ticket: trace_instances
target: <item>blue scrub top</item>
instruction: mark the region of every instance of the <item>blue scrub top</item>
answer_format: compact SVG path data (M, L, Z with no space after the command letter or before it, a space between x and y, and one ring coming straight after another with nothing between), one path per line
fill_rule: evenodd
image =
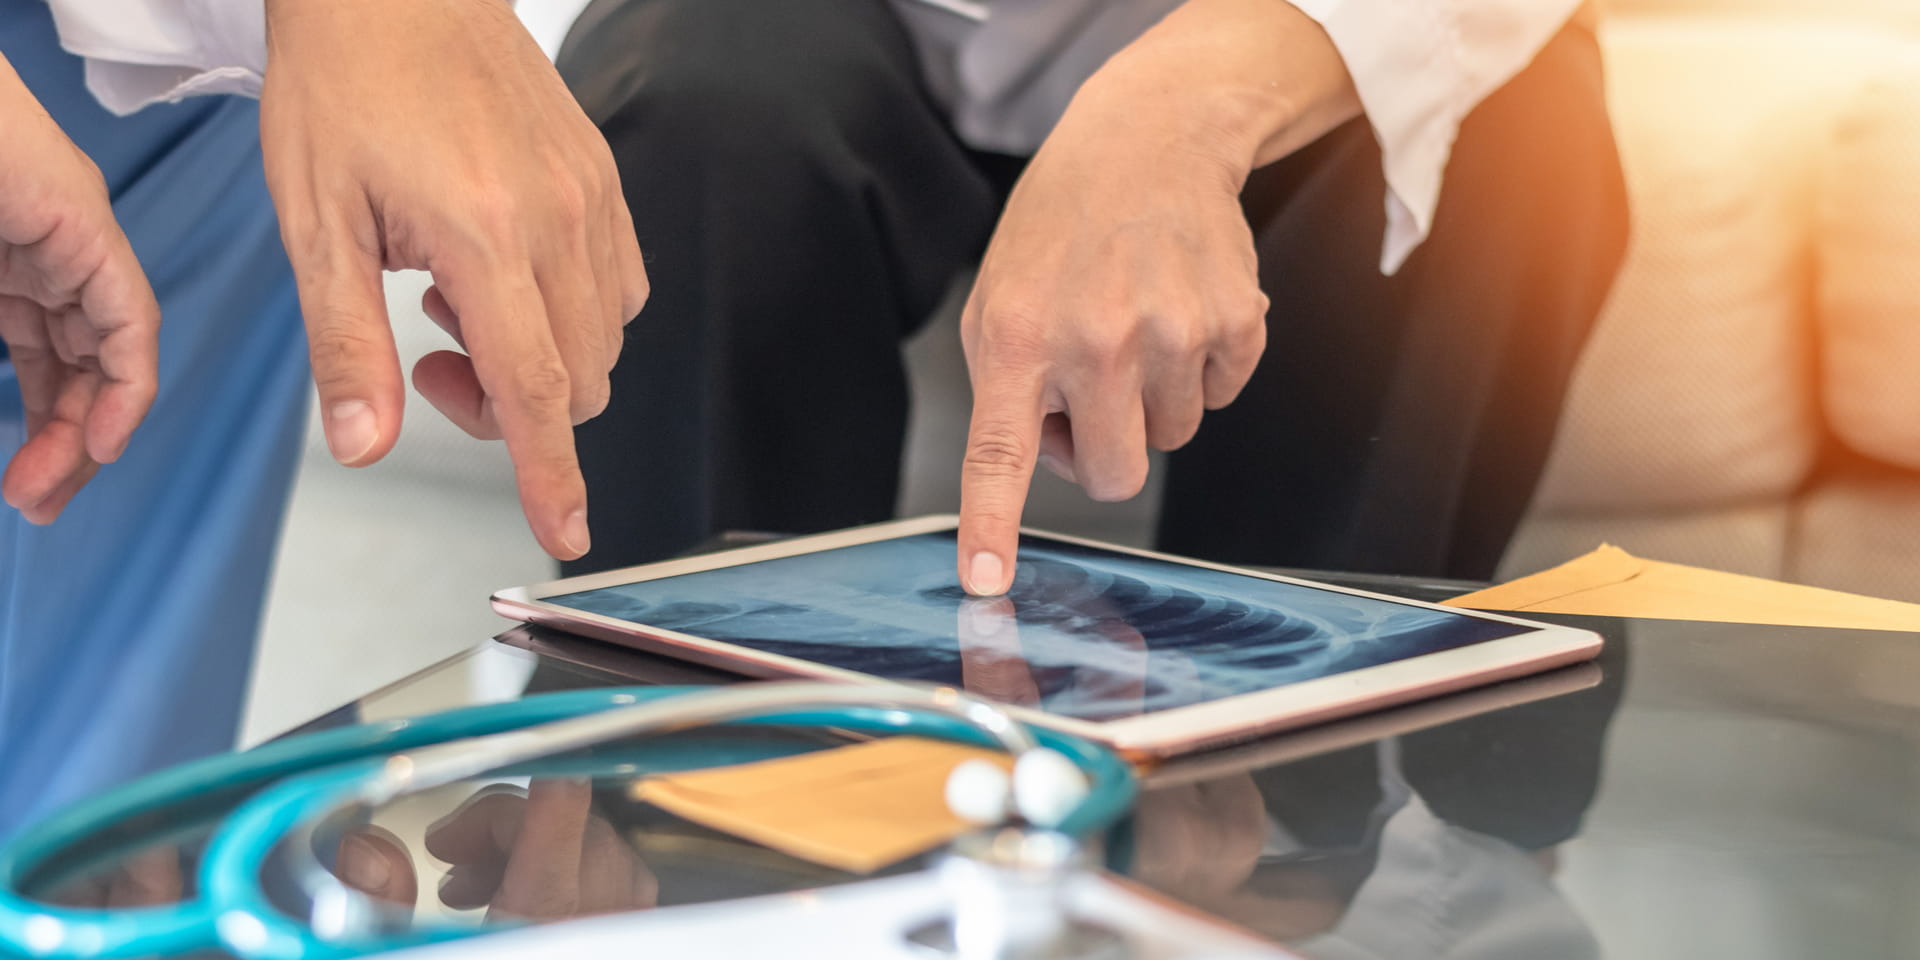
M199 99L116 118L100 108L83 87L82 62L60 49L45 5L37 0L0 0L0 49L51 114L103 171L118 216L155 289L162 311L160 390L152 411L120 461L103 469L54 525L38 528L0 507L0 840L62 805L157 767L232 747L277 535L302 439L309 378L295 292L262 176L256 103L238 98ZM11 366L0 360L0 464L23 440L22 410Z

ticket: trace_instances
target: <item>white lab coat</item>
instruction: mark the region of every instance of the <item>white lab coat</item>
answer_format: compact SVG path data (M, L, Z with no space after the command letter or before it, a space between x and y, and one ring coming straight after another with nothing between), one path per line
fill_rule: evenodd
M1288 0L1324 26L1351 73L1381 147L1388 194L1382 270L1395 271L1431 229L1445 169L1460 124L1472 109L1526 66L1581 4L1581 0ZM1031 153L1057 120L1075 89L1112 54L1184 0L892 0L921 50L930 85L949 107L959 134L976 147L1010 153ZM263 0L50 0L65 48L88 59L88 85L109 109L126 113L152 102L208 93L257 94L266 66ZM520 0L522 16L550 30L576 16L583 0Z

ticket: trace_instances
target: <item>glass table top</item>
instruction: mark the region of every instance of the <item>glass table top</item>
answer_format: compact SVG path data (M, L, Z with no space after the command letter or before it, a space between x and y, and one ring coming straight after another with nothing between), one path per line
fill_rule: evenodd
M1595 629L1608 640L1598 664L1460 694L1167 764L1149 773L1136 813L1110 842L1110 862L1152 888L1322 958L1852 958L1920 956L1920 760L1920 635L1667 621L1539 617ZM538 776L491 777L436 790L335 826L319 859L350 884L438 918L544 917L713 900L855 879L681 821L632 798L626 782ZM539 628L520 627L305 725L317 729L559 690L614 685L728 683L730 675ZM45 893L71 903L163 902L187 894L205 809L157 819L123 857L44 870ZM1472 585L1323 575L1329 581L1433 600ZM746 747L722 733L687 740L692 755L729 755ZM786 753L824 745L799 736L750 748Z

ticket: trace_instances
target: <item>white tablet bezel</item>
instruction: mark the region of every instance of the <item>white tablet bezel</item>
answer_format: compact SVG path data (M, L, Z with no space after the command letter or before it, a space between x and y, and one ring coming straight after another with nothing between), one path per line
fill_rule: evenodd
M1095 723L1022 707L1009 708L1022 719L1101 741L1132 757L1164 757L1250 740L1259 736L1593 659L1601 647L1601 638L1590 631L1428 603L1241 568L1198 561L1039 530L1023 529L1026 534L1167 562L1449 612L1528 627L1531 631L1308 681L1124 719ZM545 598L901 537L956 529L957 516L922 517L779 541L498 591L491 600L500 615L750 676L893 684L887 679L547 603Z

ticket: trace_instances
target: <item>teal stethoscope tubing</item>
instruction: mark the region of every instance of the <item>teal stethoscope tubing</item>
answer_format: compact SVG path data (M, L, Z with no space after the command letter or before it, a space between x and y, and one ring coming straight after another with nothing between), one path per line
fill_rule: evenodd
M260 960L345 957L475 934L475 928L433 928L361 943L326 942L267 902L258 885L261 863L288 830L356 798L357 788L379 769L388 753L503 732L713 688L649 687L545 694L512 702L461 709L414 719L378 722L271 743L243 753L208 758L151 776L62 813L25 832L0 852L0 952L11 950L27 957L100 958L177 955L220 947ZM103 910L60 908L27 900L16 893L22 878L75 842L136 816L171 806L201 793L288 777L250 799L225 820L200 862L198 898L162 907ZM985 746L998 745L986 732L953 716L890 704L871 707L845 705L779 711L723 724L826 728L873 734L909 734ZM1130 807L1135 789L1129 766L1109 750L1080 738L1040 728L1029 729L1037 742L1070 758L1090 780L1089 796L1060 827L1070 833L1087 833L1113 824Z

